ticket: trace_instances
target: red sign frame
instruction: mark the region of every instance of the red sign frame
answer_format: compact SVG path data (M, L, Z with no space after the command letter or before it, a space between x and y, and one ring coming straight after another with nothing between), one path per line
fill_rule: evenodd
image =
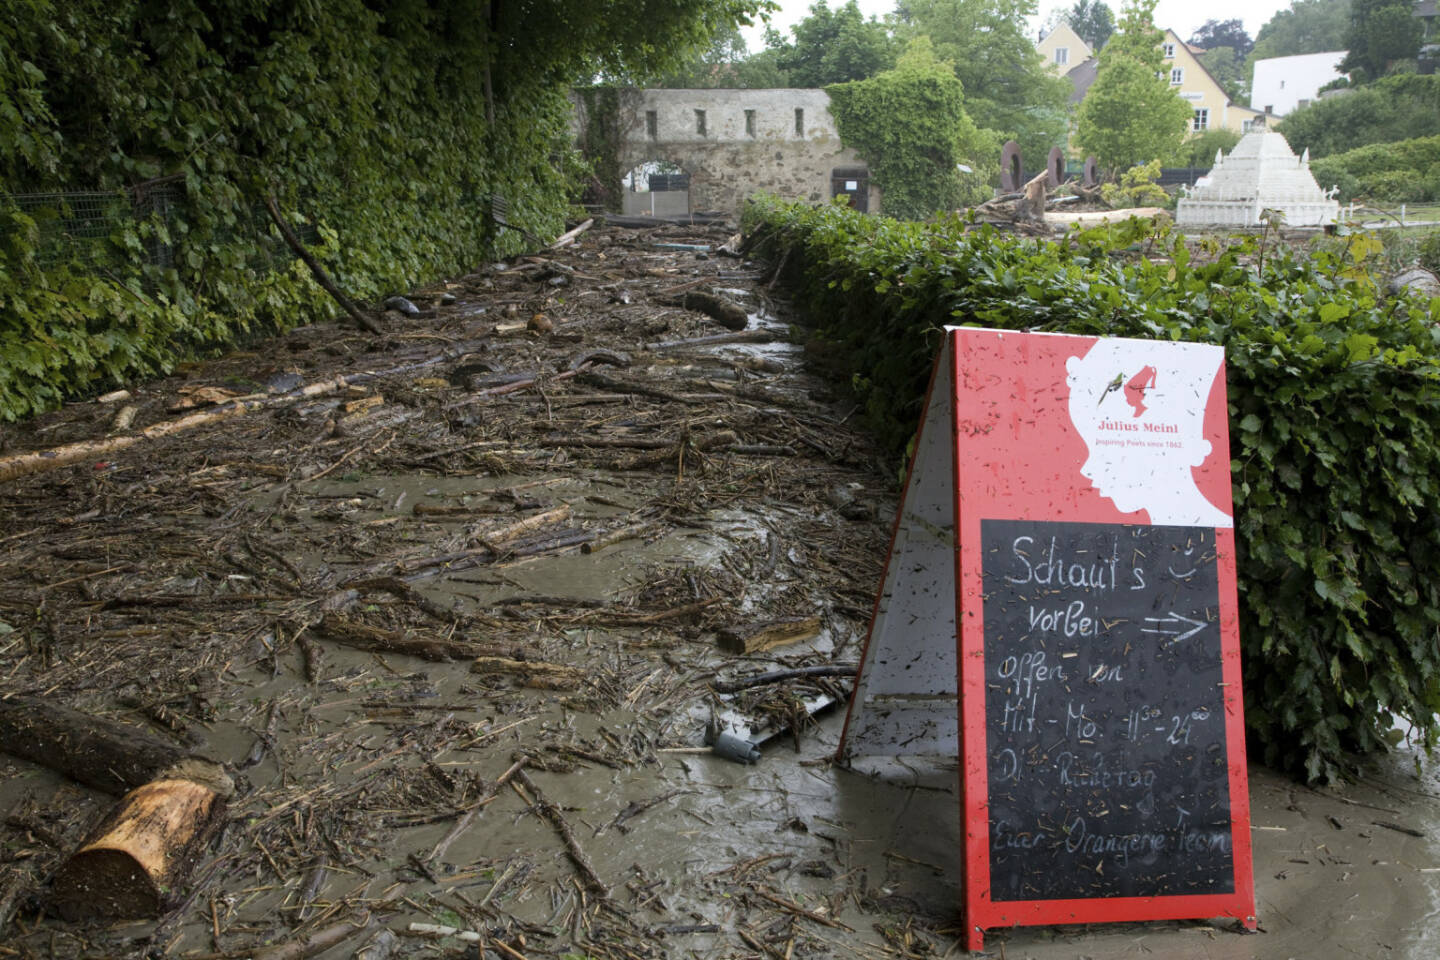
M882 629L888 603L903 604L904 572L896 554L903 523L924 472L949 472L948 509L954 524L953 570L955 679L958 700L963 909L967 949L981 949L984 929L1004 926L1229 917L1256 928L1235 577L1235 548L1229 480L1228 433L1222 350L1203 345L947 327L927 393L925 422L946 431L947 458L919 436L877 603L838 754L844 763L870 732L864 722L866 675L896 640ZM1055 520L1135 525L1172 524L1214 528L1215 540L1233 886L1231 893L995 901L991 896L988 762L981 523L985 519ZM1126 476L1126 463L1141 465L1142 478ZM1124 434L1145 428L1158 437ZM1124 452L1100 450L1101 442Z

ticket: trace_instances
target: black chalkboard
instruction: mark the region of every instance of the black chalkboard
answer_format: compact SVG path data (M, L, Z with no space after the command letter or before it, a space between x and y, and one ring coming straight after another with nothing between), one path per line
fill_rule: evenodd
M1005 520L981 521L989 833L990 899L995 902L1234 893L1234 881L1215 532L1207 528Z

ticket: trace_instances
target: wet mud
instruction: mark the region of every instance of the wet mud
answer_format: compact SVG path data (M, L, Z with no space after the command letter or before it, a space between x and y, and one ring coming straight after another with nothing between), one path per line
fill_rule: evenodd
M246 411L84 461L0 483L0 696L31 696L132 725L225 764L238 785L225 820L159 918L119 923L62 921L45 911L48 878L116 799L0 753L0 957L303 957L937 957L958 955L958 803L954 764L872 761L850 770L832 766L850 680L818 675L721 694L724 683L775 669L851 665L858 659L895 509L895 468L856 424L854 402L811 361L762 264L720 252L729 235L715 228L594 229L569 248L492 266L409 296L423 316L384 315L381 338L322 323L195 366L106 402L79 403L5 432L0 457L106 438L131 406L129 432L243 401ZM1202 921L991 931L986 951L1009 958L1434 956L1440 787L1405 756L1381 762L1364 784L1315 791L1251 767L1260 934ZM732 298L750 315L741 338L679 302L692 289ZM804 625L780 646L738 654L717 640L779 622ZM755 765L725 759L710 748L718 727L766 740Z

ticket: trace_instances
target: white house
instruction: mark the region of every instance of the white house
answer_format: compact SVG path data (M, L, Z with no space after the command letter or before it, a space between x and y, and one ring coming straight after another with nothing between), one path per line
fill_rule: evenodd
M1263 59L1255 62L1251 90L1250 105L1252 109L1277 116L1283 116L1316 100L1320 87L1334 80L1346 76L1337 69L1346 55L1346 50Z

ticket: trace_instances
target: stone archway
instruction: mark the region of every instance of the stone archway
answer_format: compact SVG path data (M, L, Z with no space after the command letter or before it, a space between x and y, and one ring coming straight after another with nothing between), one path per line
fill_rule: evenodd
M662 217L688 216L691 212L691 174L680 165L666 160L656 158L643 160L630 167L622 178L622 213L629 215L646 215Z

